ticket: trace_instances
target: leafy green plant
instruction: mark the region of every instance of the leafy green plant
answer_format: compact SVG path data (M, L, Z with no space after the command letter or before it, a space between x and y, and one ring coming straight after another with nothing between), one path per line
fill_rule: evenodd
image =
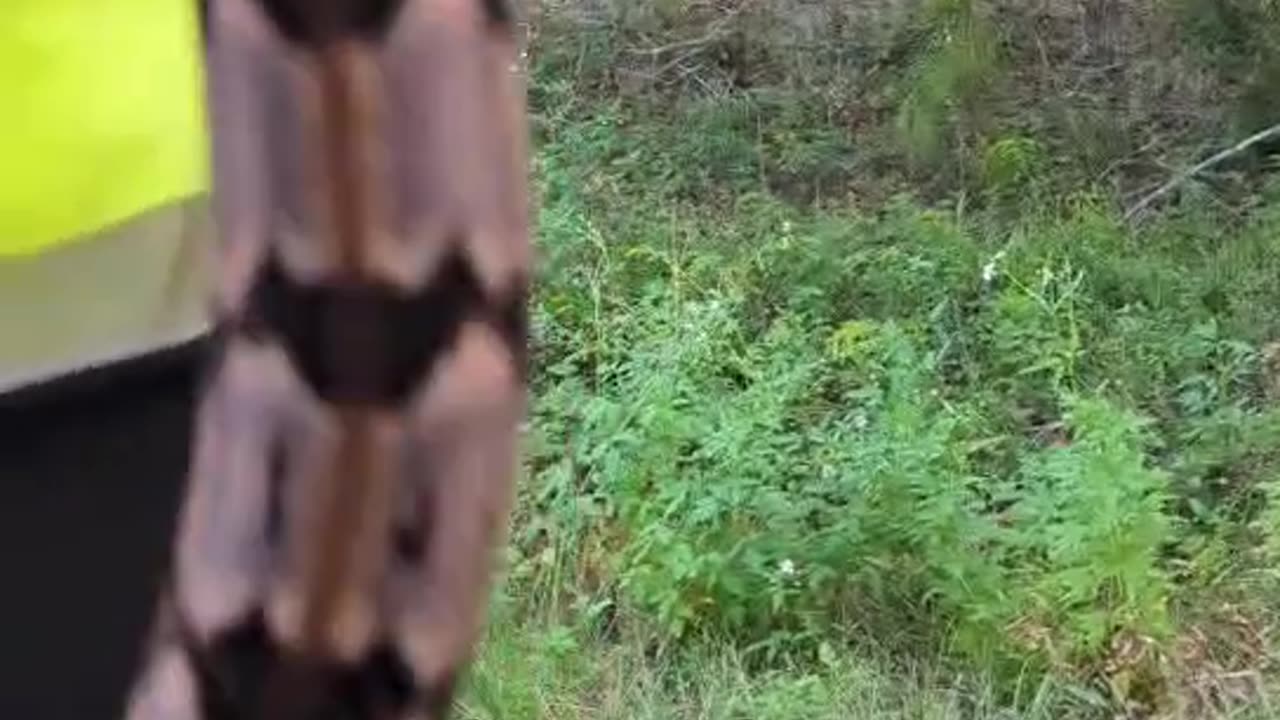
M1018 136L1005 136L987 145L983 159L983 176L985 187L1000 196L1015 194L1024 199L1035 196L1027 191L1034 189L1036 184L1043 181L1043 174L1046 170L1047 160L1044 147L1033 138Z
M1161 549L1172 540L1175 527L1166 507L1169 499L1167 475L1150 467L1144 453L1149 439L1141 419L1097 399L1070 399L1066 415L1070 444L1028 456L1020 479L1026 496L1010 510L1025 533L1017 542L1031 573L1023 579L1029 611L1046 614L1056 630L1043 649L1068 662L1081 653L1099 653L1114 633L1122 630L1147 635L1167 635L1170 630L1167 601L1173 590L1161 561Z
M997 63L996 45L991 28L974 0L939 0L926 7L925 19L931 38L930 46L918 62L910 88L898 111L897 127L912 161L928 168L937 168L948 145L947 133L960 119L971 119L980 113L979 101L992 79Z
M1277 237L1280 215L1265 208L1244 222L1194 202L1134 228L1101 191L1031 193L1043 176L1050 189L1061 160L1040 131L985 133L984 182L1018 202L933 204L895 192L867 205L834 192L872 155L836 126L833 106L801 85L682 97L654 104L588 94L556 72L535 68L539 268L532 317L535 351L532 416L504 600L508 621L539 626L525 650L550 659L541 682L590 697L597 676L578 662L584 652L633 653L661 693L688 686L687 661L727 653L751 688L739 706L717 696L723 707L779 715L810 702L841 718L842 689L825 672L847 671L868 648L940 670L934 688L982 678L981 697L947 702L939 717L981 717L978 707L1013 707L1031 717L1094 717L1138 700L1154 705L1182 691L1178 655L1197 627L1184 608L1234 593L1266 606L1257 589L1274 559L1280 432L1265 351L1280 333ZM538 693L511 694L491 684L493 703L560 718ZM962 3L924 16L934 30L966 18ZM542 61L569 69L566 46Z

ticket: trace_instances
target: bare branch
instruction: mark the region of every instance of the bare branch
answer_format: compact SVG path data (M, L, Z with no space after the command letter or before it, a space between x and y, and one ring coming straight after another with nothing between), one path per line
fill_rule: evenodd
M718 26L703 36L651 48L637 49L627 49L630 54L655 57L676 50L687 48L698 48L719 39L722 33L722 26Z
M1191 178L1211 167L1246 150L1254 145L1276 137L1280 137L1280 124L1276 124L1246 138L1235 145L1214 155L1198 164L1180 173L1140 200L1125 212L1125 219L1130 220L1151 204Z
M689 48L700 50L704 46L721 38L726 28L738 16L748 4L745 3L711 23L707 32L702 36L650 48L633 48L626 51L631 54L652 57L656 58L669 52Z

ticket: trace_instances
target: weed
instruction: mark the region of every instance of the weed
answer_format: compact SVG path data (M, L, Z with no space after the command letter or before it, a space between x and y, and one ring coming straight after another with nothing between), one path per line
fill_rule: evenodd
M747 717L1069 718L1158 716L1251 673L1271 681L1254 641L1192 654L1204 627L1226 627L1213 606L1247 607L1258 618L1276 617L1274 565L1280 557L1280 423L1275 405L1280 214L1267 194L1243 217L1206 199L1158 214L1142 228L1123 223L1114 201L1090 183L1055 192L1072 174L1049 131L987 128L981 106L1007 72L995 17L976 1L933 3L889 24L881 60L902 48L900 125L917 160L956 167L978 146L982 202L929 203L880 183L884 201L868 204L839 191L877 156L835 125L837 104L794 74L796 66L738 57L747 86L717 92L625 91L600 85L630 26L550 43L532 67L540 266L532 323L536 346L528 452L499 617L466 701L466 717ZM648 33L683 32L691 13L710 12L725 33L763 32L758 14L745 26L696 4L669 3L636 16ZM710 72L701 38L692 36L689 72ZM830 47L829 61L853 61Z

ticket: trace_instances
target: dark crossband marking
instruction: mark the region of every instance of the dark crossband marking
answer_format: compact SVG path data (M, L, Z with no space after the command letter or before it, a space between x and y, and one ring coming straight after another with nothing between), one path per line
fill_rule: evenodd
M404 2L403 0L255 0L283 38L296 45L314 45L329 37L340 35L374 41L382 39L393 24Z
M510 26L513 20L513 13L509 0L481 0L488 21L492 24L498 26Z
M415 688L412 673L393 648L385 642L375 646L358 663L345 663L290 658L272 641L261 611L254 611L232 628L220 634L206 646L198 645L188 632L181 632L183 648L196 672L199 704L203 720L270 720L261 713L272 689L269 683L275 671L289 672L296 686L309 689L305 696L288 697L290 716L310 720L359 720L390 715L398 717L414 706L438 707L442 697L446 705L451 701L453 681L449 678L438 688L428 688L419 693Z
M279 342L307 385L318 397L327 402L401 408L430 375L433 365L451 348L464 322L476 321L489 325L508 349L521 379L524 375L527 350L527 312L524 283L517 283L502 299L489 300L473 270L460 251L453 250L446 256L433 280L415 292L377 281L337 279L308 284L291 278L274 254L269 255L256 277L241 315L222 321L224 343L228 332L256 342Z
M404 0L255 0L281 36L291 43L302 46L316 45L333 36L353 37L374 42L382 40L393 25L404 4ZM504 29L510 27L513 19L513 12L507 0L478 0L489 24Z

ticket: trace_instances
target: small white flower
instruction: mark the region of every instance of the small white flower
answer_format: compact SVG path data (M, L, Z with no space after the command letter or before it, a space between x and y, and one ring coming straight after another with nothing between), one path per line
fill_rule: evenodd
M998 272L998 267L1000 262L1004 257L1004 251L1002 250L986 262L982 267L981 276L983 284L988 285L994 281Z
M792 223L788 220L783 220L782 225L782 229L783 233L789 234L792 229Z
M795 575L796 569L794 562L790 559L785 559L780 562L779 571L783 576L788 577Z
M994 280L996 272L996 266L993 261L989 261L982 267L982 280L984 284L989 284Z

